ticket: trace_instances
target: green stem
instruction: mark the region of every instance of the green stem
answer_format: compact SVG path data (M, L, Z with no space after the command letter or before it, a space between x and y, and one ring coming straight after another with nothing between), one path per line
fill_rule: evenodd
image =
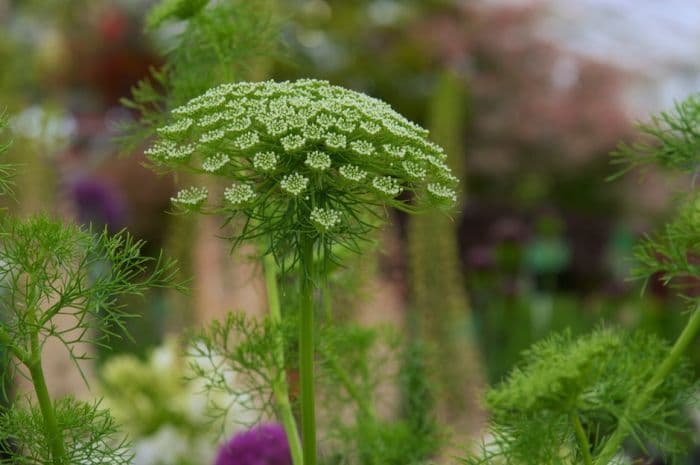
M67 455L61 432L59 428L52 402L50 398L41 363L41 348L36 333L32 339L32 360L27 366L29 370L34 388L43 418L45 430L45 434L51 453L54 465L64 465L68 464Z
M651 378L647 383L642 391L630 405L625 413L636 412L643 408L654 392L663 382L667 376L679 361L681 357L695 337L700 328L700 302L694 310L681 334L679 336L669 353L664 360L658 367ZM607 465L617 452L630 432L630 425L624 421L619 421L617 428L607 441L603 449L596 459L596 465Z
M591 452L590 444L587 436L585 432L578 416L576 413L572 413L570 416L581 452L585 465L592 465L593 463Z
M299 362L301 393L301 416L304 465L316 465L316 433L315 410L314 379L314 317L313 294L314 287L313 282L313 242L307 241L302 244L300 260L300 315L299 338Z
M274 382L272 387L276 402L278 411L285 430L292 457L293 465L303 465L302 448L296 422L293 415L289 397L289 393L285 370L284 339L280 333L277 343L275 354L277 365L281 370L279 378ZM282 321L277 280L277 267L272 256L266 255L263 260L270 317L281 332L282 329Z
M21 363L28 365L30 360L30 356L27 351L23 349L18 345L14 341L10 334L6 331L4 327L0 326L0 344L4 345L7 349L9 351L14 354Z

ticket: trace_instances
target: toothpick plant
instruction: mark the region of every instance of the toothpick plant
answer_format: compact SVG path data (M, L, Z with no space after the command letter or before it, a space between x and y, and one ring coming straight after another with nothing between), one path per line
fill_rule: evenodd
M299 283L299 355L303 465L314 465L316 461L316 430L314 394L314 293L325 279L330 261L335 261L334 248L340 246L359 253L368 234L382 225L389 207L414 212L428 205L449 206L456 200L455 186L457 181L444 161L446 156L441 148L427 139L427 131L407 120L382 101L320 81L307 79L294 82L247 82L219 85L171 111L171 121L157 129L158 139L145 153L159 167L219 177L230 182L221 196L210 201L206 187L194 186L181 191L172 199L175 205L185 210L222 215L240 227L231 239L234 245L250 240L261 247L262 255L274 257L278 263L295 271ZM295 465L301 465L301 458L295 457Z
M675 112L664 113L653 118L651 123L639 126L646 139L632 146L624 144L614 154L614 161L627 166L622 170L653 164L691 175L690 189L684 195L677 215L657 235L645 237L637 247L634 277L646 280L660 278L663 283L675 289L688 304L689 310L687 324L672 346L655 337L609 329L601 329L575 340L570 334L557 335L537 344L525 353L523 362L508 378L489 392L486 398L492 417L490 428L491 442L484 444L482 451L464 460L468 464L498 463L531 464L567 464L606 465L619 462L625 440L633 440L640 449L672 458L684 450L689 424L685 408L696 399L697 384L684 356L700 329L700 297L691 291L700 277L700 198L695 187L699 156L700 99L693 97L677 105Z

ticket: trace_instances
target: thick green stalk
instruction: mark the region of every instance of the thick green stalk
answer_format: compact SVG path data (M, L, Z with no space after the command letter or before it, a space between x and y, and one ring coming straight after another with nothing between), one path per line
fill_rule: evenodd
M570 416L575 432L583 460L585 465L592 465L593 462L591 454L590 445L588 438L577 414L573 412Z
M41 348L36 333L32 339L32 360L27 366L30 372L31 378L43 418L46 438L50 449L53 462L54 465L68 465L67 455L62 435L57 422L53 405L49 395L41 362Z
M278 411L285 430L292 457L293 465L303 465L302 447L296 423L292 411L285 371L284 340L281 334L278 339L275 355L278 367L281 367L282 371L278 379L274 382L272 387L276 402ZM269 311L271 319L281 330L282 326L282 321L277 280L277 268L273 256L267 255L263 258Z
M700 329L700 303L698 303L681 334L679 336L669 353L664 360L658 367L638 397L628 407L627 412L636 412L643 408L657 388L662 384L664 380L679 361L681 357L695 337ZM609 461L615 456L624 441L630 433L630 425L624 421L619 421L617 428L607 441L603 449L595 461L595 465L608 465Z
M304 465L316 465L316 433L315 410L314 377L314 317L313 294L314 289L313 280L313 242L307 241L301 246L300 267L300 315L299 338L299 360L301 396L302 441L303 447Z

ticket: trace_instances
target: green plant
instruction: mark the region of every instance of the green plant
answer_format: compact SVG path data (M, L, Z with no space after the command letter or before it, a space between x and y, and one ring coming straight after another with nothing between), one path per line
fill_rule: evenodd
M0 195L12 194L12 182L14 174L14 167L10 164L3 161L0 165ZM4 131L7 126L7 118L3 112L0 112L0 134ZM5 142L0 144L0 156L4 156L8 150L12 142Z
M79 370L78 361L88 356L79 349L81 343L104 344L115 325L119 328L129 316L118 299L122 294L141 295L149 288L169 286L175 269L173 262L140 256L141 243L122 233L111 237L106 233L96 234L77 226L65 225L41 215L23 221L8 215L0 221L0 304L3 312L0 327L0 340L7 351L11 368L7 373L17 372L31 381L36 395L36 404L28 399L26 407L16 400L9 412L0 417L1 440L14 442L19 452L12 456L13 463L27 463L28 457L54 464L78 463L93 453L116 454L114 460L126 461L122 447L112 449L108 440L115 427L108 413L93 405L71 400L51 401L42 365L42 351L48 338L56 338L64 345Z
M155 259L139 255L142 243L134 240L125 233L109 236L106 231L100 234L71 225L65 225L42 214L23 220L6 214L0 220L0 343L3 347L4 376L19 374L31 381L37 400L15 400L7 411L0 414L0 449L8 458L5 462L17 464L44 463L58 465L85 463L128 463L129 455L124 442L115 437L116 425L109 412L100 408L99 403L86 403L70 398L51 400L42 365L43 348L49 338L59 339L80 371L79 361L88 356L79 349L81 343L105 344L114 326L121 326L129 315L119 300L120 294L142 295L148 288L172 285L175 264L160 257Z
M631 334L610 329L602 329L576 339L565 333L536 344L525 353L522 365L511 372L507 379L487 393L487 404L493 415L489 428L494 441L484 445L481 452L465 459L465 463L572 464L603 465L614 463L626 439L633 439L640 448L672 457L683 450L689 423L683 409L694 399L696 383L684 355L700 328L700 299L691 291L700 276L696 258L700 255L700 204L694 181L698 166L697 143L697 128L700 100L692 97L678 105L675 112L665 113L638 127L649 141L631 146L623 144L614 155L615 163L628 162L630 168L652 163L693 175L693 184L683 198L677 215L657 235L645 237L636 248L633 277L647 280L657 275L681 295L689 307L687 323L673 345L643 333Z
M273 255L282 266L294 267L300 288L299 361L301 385L303 464L313 465L316 460L313 365L314 355L314 292L326 278L328 263L334 260L333 247L340 246L358 252L367 234L381 225L387 206L415 212L422 205L451 205L457 197L453 188L457 181L444 161L446 156L440 147L428 140L426 131L397 114L385 102L320 81L302 80L295 82L271 82L225 84L211 89L172 111L172 120L157 129L160 138L145 153L156 165L174 170L217 176L233 182L213 204L207 203L208 193L206 187L193 187L182 190L172 199L175 205L185 210L225 214L231 222L241 216L240 228L231 239L234 245L253 240L262 247L262 255ZM412 203L400 196L405 190L413 195ZM290 441L296 440L288 430Z

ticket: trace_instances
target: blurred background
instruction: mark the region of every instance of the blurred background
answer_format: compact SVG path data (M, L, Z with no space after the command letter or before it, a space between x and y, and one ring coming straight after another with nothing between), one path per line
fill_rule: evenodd
M378 97L431 131L435 140L448 149L451 164L462 180L460 207L453 217L410 219L396 212L392 225L378 241L376 263L362 263L362 273L335 299L342 317L370 325L388 323L433 341L441 384L441 417L464 437L477 435L484 421L477 397L484 387L501 379L526 347L553 331L569 328L575 334L586 332L604 321L673 338L684 323L683 304L658 282L629 282L634 241L666 220L675 189L684 181L652 169L610 182L606 179L617 172L608 156L620 141L634 141L633 124L700 89L700 2L686 0L284 0L274 4L274 52L256 57L248 76L255 79L321 78ZM192 292L185 296L159 292L132 306L141 317L131 323L132 339L114 340L115 352L105 353L87 347L98 359L86 369L95 377L116 351L145 361L172 336L236 309L259 315L266 304L259 266L250 262L244 249L231 254L226 242L216 239L219 223L215 218L182 218L167 213L178 180L158 175L142 165L145 142L127 153L118 141L119 128L140 116L119 103L139 80L161 66L178 30L178 23L145 34L144 17L155 2L146 0L0 0L0 104L12 116L12 159L20 165L15 202L6 205L21 215L47 209L78 223L105 226L115 231L125 228L148 243L147 254L164 250L181 261L183 277L191 277ZM50 368L54 392L87 394L79 376L65 376L66 359L57 350ZM700 370L700 350L689 351Z

